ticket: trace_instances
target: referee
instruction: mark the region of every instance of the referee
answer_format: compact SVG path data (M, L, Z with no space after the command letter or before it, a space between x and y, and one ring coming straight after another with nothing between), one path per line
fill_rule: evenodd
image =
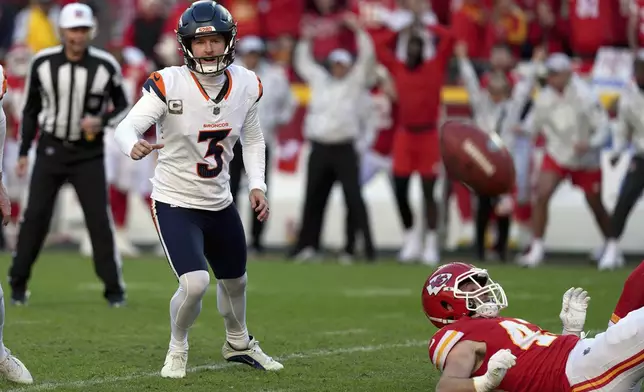
M50 224L55 200L62 185L67 181L74 187L81 205L92 242L95 270L105 286L104 295L110 306L118 307L124 304L125 294L121 274L121 259L115 248L111 218L109 211L104 163L103 126L115 126L127 113L129 104L122 86L122 77L119 64L109 53L89 46L96 27L91 7L80 3L70 3L60 11L59 26L63 45L43 50L35 55L30 67L25 88L26 95L21 132L20 155L17 170L19 175L24 175L28 168L28 152L38 130L39 134L36 158L31 177L28 202L21 225L17 244L9 274L12 304L25 304L28 296L27 284L32 268L41 249ZM106 108L111 103L114 109L108 112Z

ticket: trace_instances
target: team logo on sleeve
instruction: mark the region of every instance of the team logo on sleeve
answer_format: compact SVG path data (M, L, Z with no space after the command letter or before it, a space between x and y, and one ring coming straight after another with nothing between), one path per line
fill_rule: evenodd
M434 295L438 294L451 278L453 274L449 273L441 273L432 278L428 283L426 290L430 295Z
M183 114L183 104L182 100L169 100L168 103L168 113L178 115Z

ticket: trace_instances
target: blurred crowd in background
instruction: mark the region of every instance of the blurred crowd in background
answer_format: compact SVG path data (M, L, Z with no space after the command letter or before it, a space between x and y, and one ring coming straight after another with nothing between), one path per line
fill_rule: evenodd
M323 62L332 50L340 48L355 52L355 41L350 30L344 26L342 17L345 12L356 13L378 46L393 45L391 33L403 33L418 24L431 25L439 24L449 26L454 36L468 44L470 58L486 62L494 45L501 43L507 44L516 58L530 58L534 47L545 45L548 52L565 52L591 64L598 49L603 46L634 47L638 45L640 29L629 30L629 15L638 0L272 0L225 0L219 2L228 8L237 20L239 37L257 36L265 40L268 55L274 61L288 68L291 81L298 81L298 75L290 70L291 52L304 26L314 29L316 58ZM95 12L100 25L95 44L121 55L128 64L139 63L144 55L150 69L176 64L181 61L177 52L174 31L179 15L192 2L184 0L86 0ZM58 43L55 21L60 8L72 0L4 0L0 6L0 60L14 46L24 44L33 52Z
M239 49L257 54L284 70L298 103L297 109L280 124L274 143L281 146L277 168L293 172L298 148L283 142L304 140L302 126L309 97L302 77L293 66L294 49L304 34L311 39L313 57L320 63L328 62L330 54L342 52L356 56L358 48L354 30L347 21L347 12L356 15L360 25L368 32L375 48L375 58L381 66L374 68L379 91L386 99L377 103L380 131L393 128L393 102L396 98L387 81L398 77L395 69L397 62L408 65L413 56L422 64L432 64L436 61L445 62L447 70L420 68L423 77L440 86L462 85L453 55L453 47L440 44L460 42L460 56L468 56L480 77L491 71L510 73L519 62L530 60L536 47L548 53L563 52L571 56L576 71L582 74L591 71L597 50L604 47L637 49L644 40L644 28L640 28L640 0L221 0L238 22ZM82 0L93 9L99 25L94 44L111 52L122 63L124 77L139 87L151 72L162 67L182 64L174 30L180 15L193 2L185 0ZM4 0L0 5L0 63L5 64L12 89L20 91L30 58L35 52L60 43L56 26L59 9L72 0ZM472 218L470 193L461 186L459 205L463 221L471 223ZM373 147L383 157L391 156L391 142L380 136ZM397 92L397 96L412 95L413 85L409 90ZM464 229L465 237L471 237L472 230ZM424 111L423 105L412 110ZM441 113L445 114L445 105L441 105ZM406 119L415 116L407 112Z

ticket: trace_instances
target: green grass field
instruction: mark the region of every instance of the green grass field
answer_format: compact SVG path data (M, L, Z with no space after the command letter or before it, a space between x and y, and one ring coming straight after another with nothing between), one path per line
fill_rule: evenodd
M94 274L91 262L74 254L49 252L42 255L35 269L30 289L32 295L29 306L16 308L8 305L4 343L30 367L36 382L33 386L19 387L0 382L0 391L244 391L248 392L271 391L432 391L438 374L428 361L426 344L435 329L426 319L420 305L420 291L429 270L422 266L402 266L386 262L376 265L341 266L336 264L298 265L275 261L257 261L249 263L248 326L267 353L284 361L285 368L280 374L259 372L243 365L225 363L220 353L224 337L223 322L217 311L214 286L208 293L200 316L190 335L189 375L183 380L165 380L158 375L165 357L169 336L169 300L176 288L176 282L164 259L152 258L125 261L124 273L128 288L128 307L119 309L109 309L101 296L102 288ZM552 266L530 271L508 266L490 267L493 278L505 287L510 305L504 314L526 319L555 332L559 332L560 297L572 285L586 287L593 297L586 327L591 330L604 329L629 270L601 274L587 266ZM0 275L7 271L9 258L4 254L0 260Z

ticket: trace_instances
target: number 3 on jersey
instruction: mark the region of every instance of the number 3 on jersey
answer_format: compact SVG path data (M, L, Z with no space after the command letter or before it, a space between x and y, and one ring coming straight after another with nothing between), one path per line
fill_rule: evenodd
M535 343L539 346L546 347L550 346L557 336L546 332L532 330L525 321L518 319L511 320L507 319L499 323L507 332L513 343L523 350L527 350Z
M213 167L204 163L198 163L196 169L199 176L203 178L214 178L218 176L223 169L223 164L222 155L224 148L220 142L224 140L228 135L232 129L221 129L219 130L200 130L198 136L198 142L200 143L208 141L208 147L204 158L206 159L213 156L215 161L215 166Z

